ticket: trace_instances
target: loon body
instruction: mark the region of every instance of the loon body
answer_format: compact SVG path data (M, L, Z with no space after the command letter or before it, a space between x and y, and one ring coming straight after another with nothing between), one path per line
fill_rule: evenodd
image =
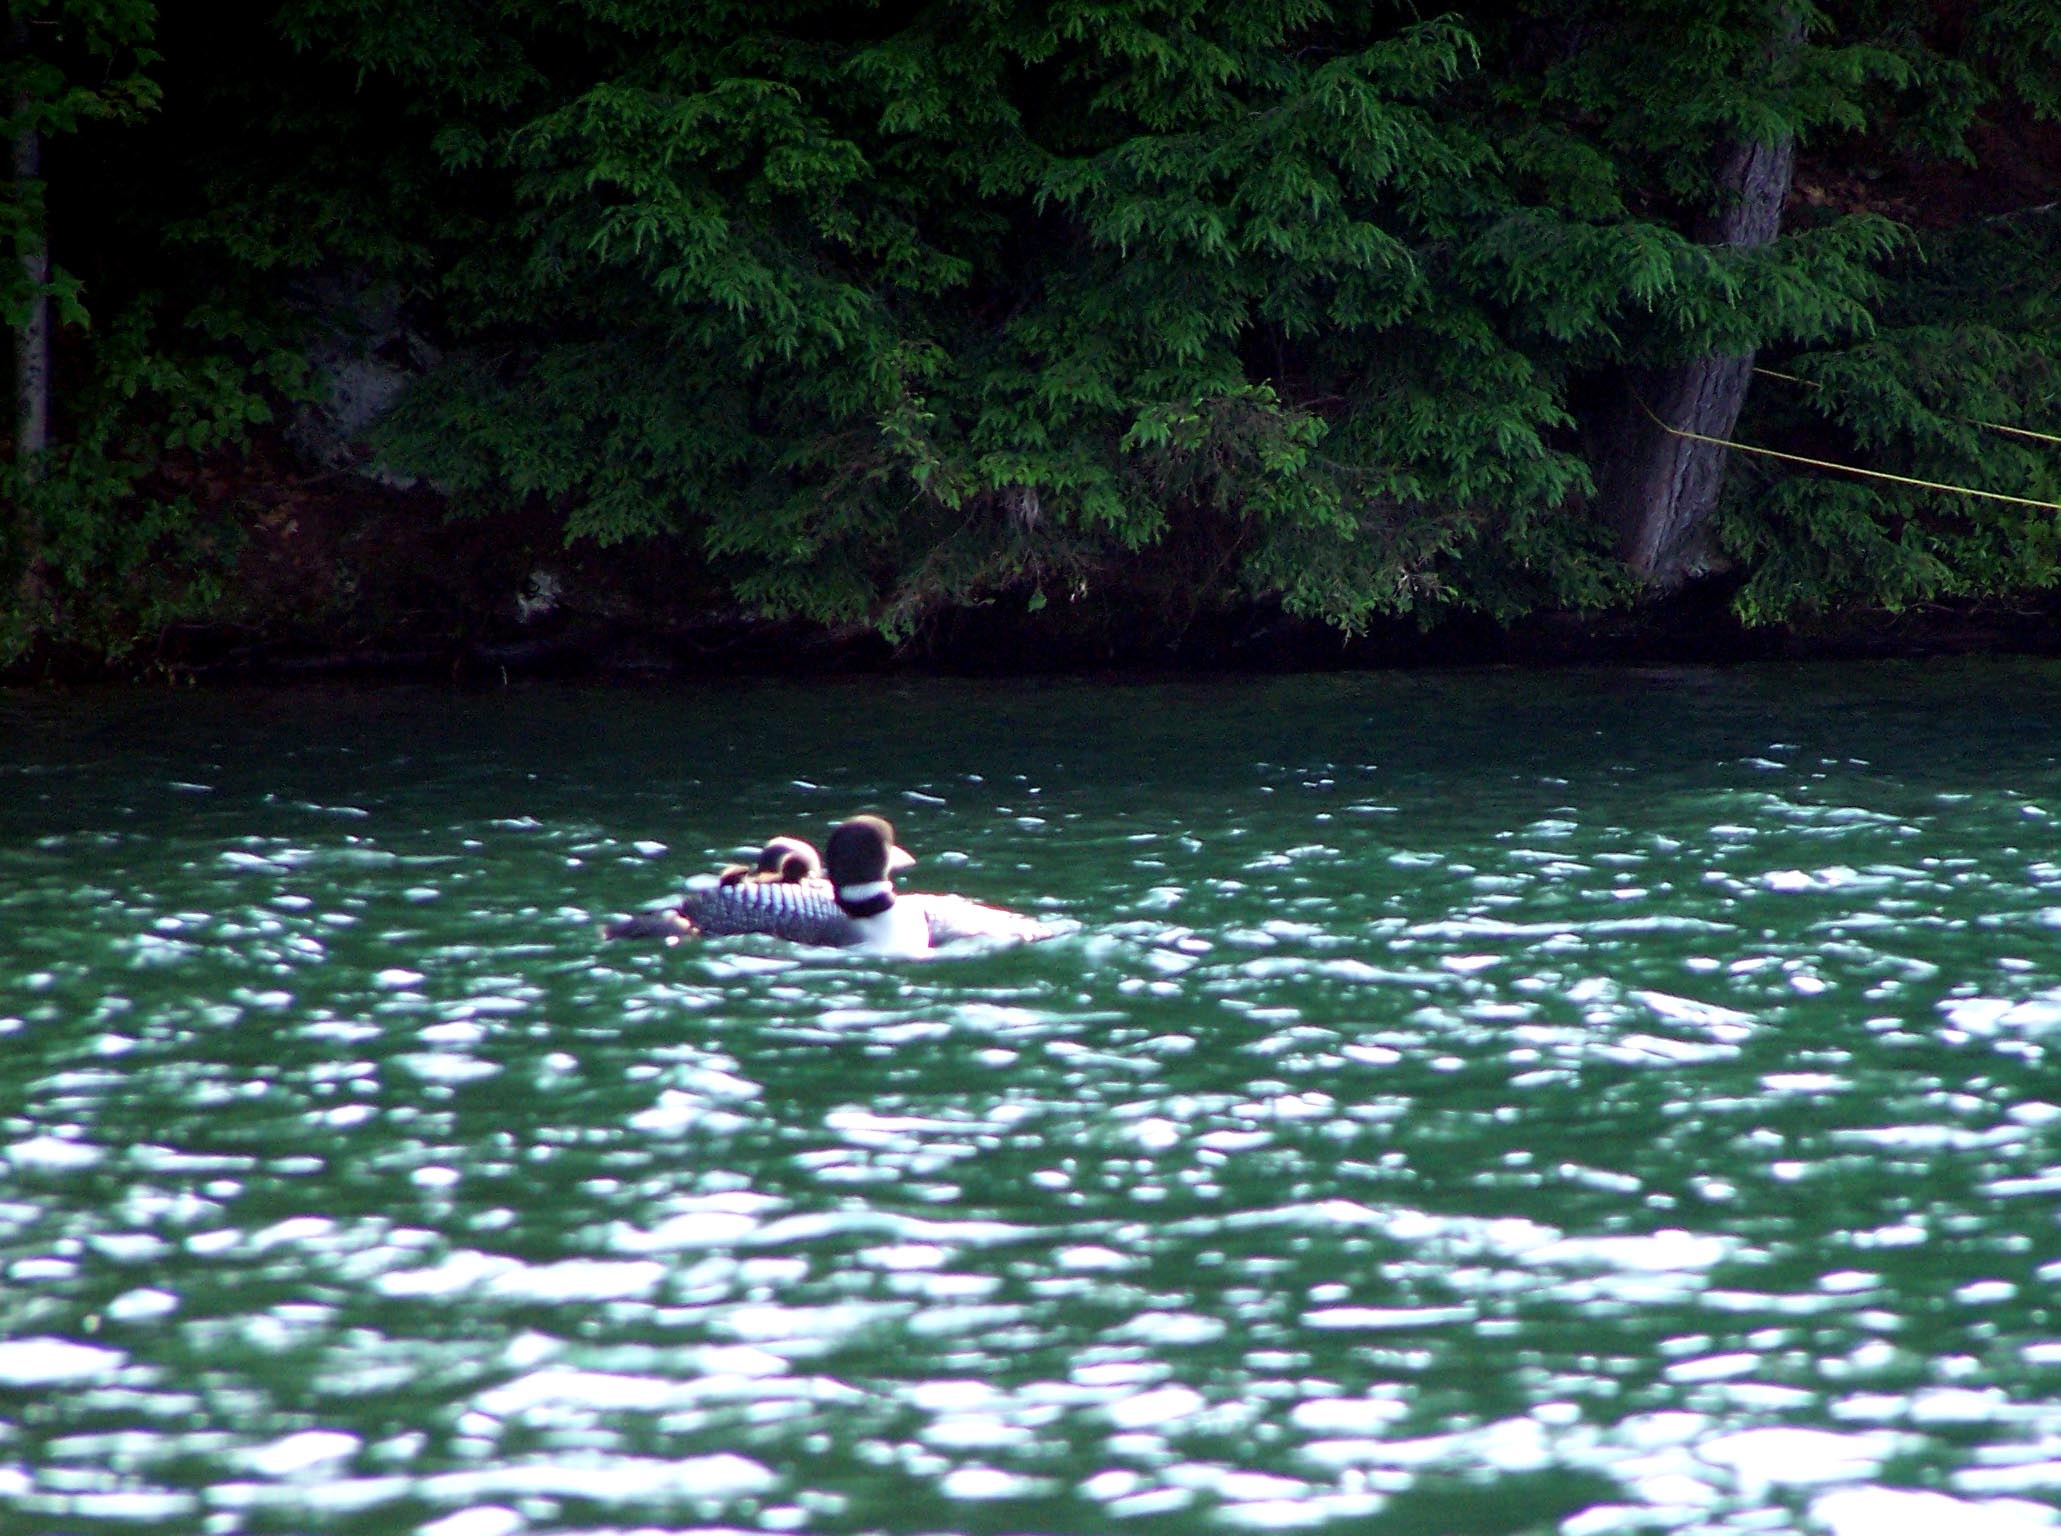
M924 914L932 946L971 940L1033 941L1054 936L1060 929L1033 917L957 895L906 893L899 901L917 906Z
M647 932L719 935L763 933L797 942L848 948L869 948L866 932L837 905L835 889L827 879L785 885L741 883L690 894L676 911L647 915L672 920L673 924ZM905 935L895 943L896 952L915 952L968 941L1030 941L1052 936L1059 930L1036 918L957 895L896 892L895 912L921 915L926 941L918 945Z
M712 936L754 933L770 934L797 942L853 948L859 942L850 917L837 905L835 889L827 879L816 878L794 883L737 882L689 893L671 915L684 921L687 931Z
M813 860L814 850L794 839L775 839L761 855L758 871L726 871L717 885L688 894L675 909L643 914L605 930L607 937L767 934L795 942L902 956L927 953L936 946L972 940L1029 940L1049 937L1058 930L1033 918L958 896L897 893L891 875L915 861L895 843L893 826L880 817L863 816L839 825L826 845L827 878L810 872L800 862L770 862L781 845L804 850Z

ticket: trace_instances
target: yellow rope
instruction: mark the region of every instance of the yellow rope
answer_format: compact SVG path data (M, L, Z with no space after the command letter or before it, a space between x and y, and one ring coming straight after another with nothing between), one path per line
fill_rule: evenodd
M1640 398L1640 407L1662 430L1678 437L1738 451L1858 476L1879 479L1922 488L2056 511L2061 511L2061 502L2047 501L1932 481L1849 465L1737 442L1675 427L1663 420Z
M2009 425L1956 416L1955 419L1969 422L1982 428L2052 445L2061 445L2061 435L2051 434ZM1757 366L1752 370L1757 374L1814 389L1825 388L1822 384L1792 374Z

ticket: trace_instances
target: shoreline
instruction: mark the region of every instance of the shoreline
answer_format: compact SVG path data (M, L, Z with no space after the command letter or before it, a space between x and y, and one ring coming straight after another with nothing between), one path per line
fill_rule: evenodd
M2061 655L2061 599L2028 605L1974 604L1892 613L1831 614L1813 626L1746 627L1732 614L1717 582L1659 599L1595 614L1545 613L1504 627L1470 614L1427 626L1408 620L1384 620L1355 637L1259 603L1198 617L1171 638L1143 623L1124 629L1103 612L1058 620L997 605L942 613L900 648L876 633L730 615L682 624L654 614L568 615L533 624L463 615L443 634L367 631L349 623L254 634L248 625L187 621L168 630L154 650L113 662L51 646L0 670L0 687L77 686L137 681L187 685L289 684L338 680L492 686L529 678L645 683L851 676L960 677L1224 676L1474 667L1727 666L1776 661L1914 660L1932 657Z

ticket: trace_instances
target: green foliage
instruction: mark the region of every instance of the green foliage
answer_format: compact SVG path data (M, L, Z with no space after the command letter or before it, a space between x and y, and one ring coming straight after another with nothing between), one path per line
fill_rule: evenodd
M2043 5L1984 7L1954 54L1923 0L1471 5L1434 19L1376 0L1112 0L1108 3L520 0L483 11L468 0L289 0L164 36L178 79L156 147L102 152L109 254L85 288L136 306L141 350L71 345L115 415L81 403L66 422L68 495L45 510L51 567L69 580L207 540L168 509L116 537L117 508L146 504L154 465L226 445L317 389L265 359L320 350L364 292L383 293L435 356L368 445L383 463L428 477L460 516L548 506L571 542L684 544L746 609L908 635L938 608L1010 596L1026 604L1203 582L1197 603L1258 597L1353 630L1380 615L1602 607L1632 595L1596 513L1598 400L1626 370L1749 351L1785 355L1818 389L1759 387L1743 435L1900 465L1920 477L2037 488L2045 460L1964 420L2033 421L2051 402L2051 292L2013 292L2008 273L2054 255L2014 226L1925 242L1875 213L1793 209L1781 239L1750 248L1715 243L1722 146L1793 137L1809 151L1966 157L1985 112L2054 110L2055 29ZM1768 468L1738 465L1721 535L1755 619L1825 602L1905 602L2052 582L2053 559L2034 515ZM105 13L151 22L152 6L121 0Z
M2061 13L2045 0L1996 0L1977 9L1972 24L1973 42L1997 86L1984 85L1985 92L2000 88L2015 93L2044 120L2061 119Z
M84 123L134 123L158 105L159 88L146 72L159 59L152 47L156 8L149 0L13 0L7 9L11 36L0 45L0 133L11 146L32 135L37 141L77 132ZM38 290L50 299L61 324L85 324L80 278L57 265L43 285L32 284L17 259L0 266L0 308L10 326L20 326ZM42 179L15 177L0 184L0 241L18 255L47 239L47 207Z
M158 8L149 0L10 0L6 17L14 36L0 64L0 100L7 105L6 129L10 139L29 126L44 134L72 134L89 118L132 122L158 105L159 87L145 72L160 60L153 46Z
M2051 504L2044 506L1859 477L1782 478L1734 496L1721 528L1724 548L1752 572L1737 599L1743 615L1761 623L1855 603L1898 608L1942 599L2045 590L2061 584L2061 477L2061 328L2061 218L2050 208L1977 224L1927 241L1893 272L1880 327L1861 345L1798 356L1788 366L1798 383L1770 382L1763 411L1744 430L1810 445L1815 456L1911 479Z
M140 303L100 327L91 356L90 386L68 402L71 433L29 486L12 464L0 473L0 498L25 512L38 537L34 550L10 547L9 560L18 573L34 555L35 577L0 621L0 658L12 659L38 632L60 636L71 645L108 660L124 660L169 623L214 612L227 592L242 534L227 510L194 490L211 458L248 447L252 432L272 421L272 397L292 390L301 365L287 354L261 361L257 371L275 373L271 388L253 387L251 366L230 356L203 352L178 358L150 331L148 303Z
M1290 46L1321 18L1311 6L1251 4L1086 20L1067 10L965 15L951 32L922 20L837 46L814 30L827 13L791 7L781 35L699 20L669 48L654 35L606 76L509 128L503 154L532 247L523 276L551 320L548 345L519 360L484 346L423 387L381 447L468 497L546 495L566 508L568 533L607 541L669 531L696 536L751 606L902 630L928 606L1021 584L1076 585L1165 541L1175 518L1219 529L1248 588L1348 626L1431 599L1467 601L1452 562L1587 484L1586 468L1548 437L1571 424L1553 382L1499 336L1499 318L1431 281L1494 198L1494 152L1474 127L1438 112L1439 95L1475 64L1471 39L1452 21L1412 26L1355 48ZM1030 73L1081 110L1050 114L1021 84ZM1513 567L1586 542L1528 537ZM1558 590L1602 590L1593 549ZM1394 374L1370 378L1369 361L1394 353Z

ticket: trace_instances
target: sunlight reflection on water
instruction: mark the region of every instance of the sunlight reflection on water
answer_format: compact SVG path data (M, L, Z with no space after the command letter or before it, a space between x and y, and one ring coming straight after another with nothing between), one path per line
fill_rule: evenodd
M0 1522L131 1531L418 1530L449 1536L634 1528L853 1531L1402 1527L1633 1531L2055 1529L2057 1450L2061 973L2051 955L2061 876L2045 843L2061 670L2003 663L1979 677L1921 671L1359 679L1151 689L873 685L666 698L600 693L338 695L316 721L259 699L0 702L0 1277ZM600 947L594 928L775 829L813 830L863 802L887 806L932 884L1077 920L1066 939L900 967L755 943Z

